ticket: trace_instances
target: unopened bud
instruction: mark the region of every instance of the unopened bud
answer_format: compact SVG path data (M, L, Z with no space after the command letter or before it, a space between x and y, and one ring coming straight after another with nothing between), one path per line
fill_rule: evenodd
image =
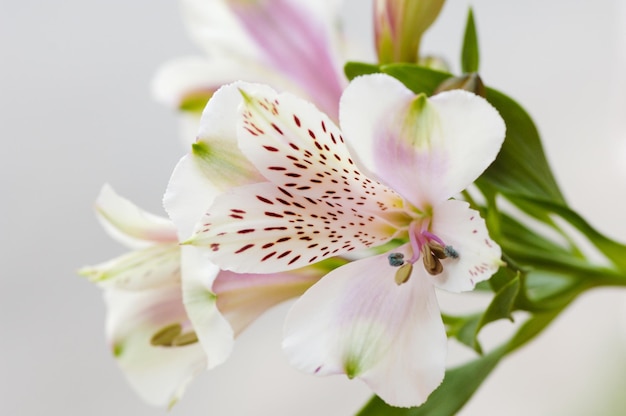
M409 62L414 63L418 62L420 41L423 34L434 21L442 8L444 0L376 0L374 14L375 40L379 61L382 64L397 62Z
M457 77L453 77L446 80L439 85L435 91L435 95L440 92L458 89L469 91L484 98L486 95L486 89L480 77L477 73L470 73Z

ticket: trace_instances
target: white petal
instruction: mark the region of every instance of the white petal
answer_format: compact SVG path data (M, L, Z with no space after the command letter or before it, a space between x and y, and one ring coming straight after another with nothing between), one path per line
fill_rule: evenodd
M201 249L194 247L182 247L183 295L185 309L194 328L207 357L207 368L212 368L224 362L229 356L232 350L234 339L234 333L232 327L217 308L216 296L212 289L213 283L220 270L213 264L207 260Z
M168 219L151 214L141 209L128 200L118 195L107 183L102 188L95 205L98 218L105 229L113 238L131 248L147 247L155 243L177 241L175 227Z
M393 78L382 75L362 77L354 81L347 90L342 101L342 126L349 137L363 143L365 150L362 161L383 181L418 207L423 207L444 201L467 187L493 162L502 144L505 134L504 122L496 110L484 99L466 91L457 90L445 92L428 99L413 96ZM368 96L372 98L364 100Z
M341 128L345 135L345 139L356 160L365 170L377 175L376 154L378 150L375 142L376 132L380 130L380 124L383 123L384 117L391 117L400 110L401 106L413 98L414 94L395 78L382 74L375 74L358 77L352 80L342 95L340 105L340 122Z
M182 0L182 9L183 19L189 33L199 46L206 50L212 56L223 54L235 54L239 56L258 60L261 56L259 51L231 11L224 0Z
M349 263L331 272L304 294L294 305L287 318L283 346L292 365L304 371L320 375L345 373L350 377L358 377L367 383L374 392L391 405L404 407L421 405L443 379L445 368L446 346L446 334L440 315L433 286L429 281L414 274L405 284L397 285L394 278L397 269L389 265L386 254ZM405 247L397 251L407 252Z
M181 323L186 332L191 329L182 304L180 285L172 285L150 290L129 292L111 289L104 292L108 311L107 318L107 334L110 344L111 350L132 387L146 402L158 406L172 405L181 397L186 386L196 374L206 368L206 356L198 343L180 347L163 347L151 345L150 341L154 334L169 324Z
M238 334L268 309L284 301L299 296L322 277L324 269L314 266L289 272L269 274L239 274L227 271L221 271L213 285L213 290L217 296L217 304L220 311L226 318L233 328L234 332Z
M449 258L442 261L443 267L443 272L436 276L430 276L434 284L443 289L453 292L458 292L472 290L477 282L486 280L492 276L502 264L500 247L490 238L485 222L478 212L469 208L469 204L463 201L450 200L444 202L433 208L432 232L444 241L446 245L452 246L459 255L458 259Z
M243 119L239 124L239 145L242 151L248 158L267 179L291 192L310 198L330 201L363 212L379 212L399 208L402 204L401 199L392 191L379 183L368 178L356 168L346 146L341 132L331 120L311 104L288 93L277 94L272 91L267 92L258 90L243 89L242 93L245 97L241 110Z
M124 290L143 290L180 282L180 249L178 243L165 243L134 251L98 265L85 267L79 270L79 274L89 278L90 280L107 288L112 287Z
M270 183L261 183L236 188L219 196L199 225L190 243L211 248L210 256L221 268L238 272L269 273L294 269L354 250L384 244L394 236L395 229L379 217L344 208L331 202L302 197Z
M152 90L155 97L158 101L175 108L179 108L185 97L196 94L202 94L209 97L221 87L239 80L250 82L257 82L271 85L280 90L301 91L298 86L277 72L259 62L251 61L244 61L236 57L222 56L215 56L208 59L194 56L171 60L160 67L152 82Z
M244 86L252 88L268 88L254 84L238 82L221 88L214 94L202 115L197 142L192 145L192 152L180 160L171 177L164 198L164 205L170 217L176 225L181 241L189 238L195 225L220 192L235 186L261 181L262 177L237 148L236 141L237 110L242 100L238 88Z

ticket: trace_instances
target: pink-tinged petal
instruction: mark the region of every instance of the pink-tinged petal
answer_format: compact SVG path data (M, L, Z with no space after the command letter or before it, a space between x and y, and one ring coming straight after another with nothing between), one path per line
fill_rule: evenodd
M110 289L105 291L105 299L107 307L107 336L112 352L130 384L140 397L150 404L157 406L171 406L181 397L186 386L196 374L206 368L206 356L198 343L177 347L155 346L151 344L152 337L165 326L173 324L180 324L184 332L192 330L186 316L182 303L180 285L171 285L150 290L132 292Z
M106 288L112 287L117 289L134 291L147 289L179 283L180 279L180 249L177 243L162 243L143 249L139 249L98 265L85 267L79 270L79 274L88 278L93 282L97 283Z
M182 265L183 275L182 290L185 309L207 358L207 368L210 369L224 362L229 356L232 350L235 335L232 327L217 307L217 298L212 288L214 282L219 272L218 267L208 261L202 249L187 246L182 248Z
M341 132L331 120L311 104L288 93L263 92L246 89L241 91L244 96L244 104L241 108L242 119L239 124L239 148L267 179L291 192L318 200L325 200L347 208L351 208L364 212L378 212L391 211L402 206L402 200L390 189L364 175L355 165L348 150Z
M128 200L118 195L107 183L102 188L95 204L97 217L109 235L121 243L131 248L139 248L146 247L155 243L160 243L177 241L175 226L168 219L151 214L138 207Z
M422 208L444 201L467 187L494 161L504 139L505 131L504 122L498 113L486 100L469 92L458 90L445 92L428 99L423 95L413 96L396 80L385 75L372 75L355 79L343 95L341 123L346 136L359 141L365 149L360 155L363 162L385 183L418 207ZM383 99L378 98L390 95L396 96Z
M217 296L217 304L218 308L228 321L237 335L262 314L272 307L282 302L299 296L320 279L326 273L324 269L314 266L310 266L305 268L289 272L269 274L239 274L227 271L221 271L213 284L213 290Z
M447 245L452 246L458 255L458 259L450 258L442 260L443 272L435 276L429 276L437 287L453 292L459 292L472 290L476 283L489 279L503 264L501 257L501 248L489 236L485 222L478 212L469 208L469 204L463 201L448 200L433 208L433 216L431 224L433 234L439 237Z
M304 371L319 375L342 374L362 379L378 395L389 404L404 407L421 405L444 377L446 352L446 333L441 319L433 285L414 273L405 284L399 285L395 282L395 274L398 269L390 266L386 253L350 263L331 272L305 293L294 305L287 318L283 346L292 365ZM406 247L395 251L408 254Z
M219 196L201 221L196 232L189 243L210 248L210 258L222 268L243 273L269 273L300 268L319 261L357 249L382 244L392 239L396 230L381 218L344 208L335 203L303 197L269 183L261 183L236 188Z
M276 70L288 76L306 89L307 93L316 103L333 117L337 117L339 99L345 83L335 53L331 35L323 21L315 18L306 2L299 2L287 0L270 0L266 1L229 1L231 8L250 37L256 44L268 64Z

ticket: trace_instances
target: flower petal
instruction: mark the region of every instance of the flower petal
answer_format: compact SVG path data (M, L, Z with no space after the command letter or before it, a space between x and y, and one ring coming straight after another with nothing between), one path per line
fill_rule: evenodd
M224 362L229 356L232 350L235 335L232 327L217 307L217 298L211 287L219 272L218 267L208 261L202 249L187 246L181 247L183 276L182 287L183 299L186 312L196 332L199 341L205 352L207 360L207 368L210 369Z
M469 186L494 160L503 142L505 134L504 122L496 110L484 99L466 91L456 90L445 92L428 99L423 96L414 96L396 80L388 76L378 74L355 79L347 89L342 99L341 123L347 138L359 140L365 149L360 155L362 160L381 180L417 206L434 205L447 199Z
M106 262L93 266L88 266L79 270L79 274L88 278L92 281L106 287L113 287L124 290L142 290L180 282L180 249L177 243L164 243L131 252Z
M246 57L255 60L259 60L261 55L259 50L247 34L237 18L229 8L225 0L181 0L183 20L192 39L211 56L222 54L236 54L242 58Z
M443 272L435 276L428 275L437 287L453 292L459 292L472 290L476 283L489 279L503 263L501 259L501 248L490 238L485 222L477 211L470 209L468 202L453 200L443 202L433 209L432 232L444 241L446 245L452 246L458 254L458 259L449 258L442 261L443 267Z
M403 202L393 191L379 183L368 178L358 170L351 158L340 131L330 119L311 104L288 93L279 94L257 90L243 89L244 104L241 109L243 120L239 124L239 148L267 179L291 192L313 199L331 201L347 208L353 208L360 211L379 212L401 207Z
M389 265L387 253L350 263L331 272L305 293L294 305L287 318L283 346L292 365L304 371L319 375L346 373L350 378L357 377L366 382L374 392L391 405L404 407L421 405L443 379L445 368L446 346L446 333L440 316L433 285L427 280L414 275L403 285L396 284L394 276L398 269ZM408 255L406 247L398 250Z
M268 273L299 268L318 261L356 249L379 245L389 241L396 230L385 221L373 215L363 215L330 202L303 197L269 183L260 183L236 188L219 196L200 223L199 227L189 243L210 248L210 258L222 268L238 272Z
M264 312L277 304L300 295L321 278L325 271L321 268L315 266L311 266L290 272L267 274L239 274L221 270L213 285L213 290L217 296L217 305L219 310L228 320L237 335Z
M107 183L102 188L95 204L98 219L111 237L131 248L139 248L146 247L155 243L177 241L175 226L165 218L154 215L141 209L128 200L118 195Z
M192 152L181 159L171 177L164 198L164 206L170 217L177 227L181 240L187 239L191 234L195 225L220 192L235 186L262 181L262 177L236 146L236 129L237 109L242 100L238 88L244 86L262 89L268 87L238 82L221 88L214 94L202 115L197 142L192 145Z
M281 90L300 91L301 88L283 76L259 62L243 61L235 57L225 56L216 56L205 58L192 56L173 60L161 66L153 79L152 86L153 94L158 101L177 109L188 111L197 110L201 113L210 97L221 87L242 80L271 85Z
M143 400L153 405L160 406L172 405L181 397L186 386L196 374L206 368L206 356L198 343L177 347L155 346L151 344L152 336L164 327L171 324L180 323L185 330L190 329L182 303L180 285L170 285L165 287L142 291L125 291L110 289L105 291L105 299L107 306L107 336L112 352L130 384Z
M230 1L231 10L237 15L242 26L261 52L267 63L277 71L283 73L305 88L314 101L335 118L338 113L338 104L345 81L341 73L334 47L332 34L326 29L331 26L316 18L315 14L311 12L307 2L284 0L250 1Z

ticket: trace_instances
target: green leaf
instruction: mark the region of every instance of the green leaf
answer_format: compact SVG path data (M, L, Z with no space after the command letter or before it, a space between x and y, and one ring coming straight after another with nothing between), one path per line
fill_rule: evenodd
M358 76L363 75L371 74L380 72L379 66L374 64L365 63L359 62L347 62L344 66L344 72L347 78L351 80Z
M424 93L429 96L433 94L439 85L444 81L452 76L451 74L430 69L413 64L401 64L391 64L381 66L380 70L385 73L392 76L402 82L408 88L416 94Z
M456 414L471 397L505 354L506 348L501 347L475 360L456 368L447 371L442 384L431 394L426 403L419 407L413 408L397 408L388 405L378 397L374 397L358 414L358 416L451 416Z
M513 321L512 314L517 296L520 290L520 274L518 272L514 279L511 280L498 291L482 316L479 324L477 328L476 335L487 324L500 319L508 319Z
M588 238L594 245L601 252L616 266L623 272L626 272L626 245L615 241L605 236L593 228L585 219L562 203L552 201L548 201L538 198L521 196L509 198L511 201L522 208L529 204L536 207L540 210L556 214L565 220Z
M461 57L462 71L466 73L478 72L479 66L479 52L478 41L472 9L470 7L468 14Z
M487 183L494 187L500 192L506 195L520 195L564 203L563 198L545 157L538 132L531 118L515 101L503 94L493 89L488 88L486 98L498 111L504 120L507 128L505 140L500 152L492 165L488 168L477 182L478 186Z

